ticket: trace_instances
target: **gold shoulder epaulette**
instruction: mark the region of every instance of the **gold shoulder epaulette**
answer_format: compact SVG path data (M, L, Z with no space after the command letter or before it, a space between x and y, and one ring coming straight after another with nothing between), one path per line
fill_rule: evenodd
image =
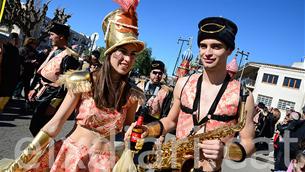
M79 93L88 92L92 90L92 85L90 79L90 74L88 71L84 71L77 70L73 71L69 71L62 75L61 74L57 82L58 83L62 85L65 85L66 88L74 93Z
M71 49L67 47L66 50L67 55L70 56L71 56L77 59L80 55L78 53Z
M141 105L145 103L146 102L146 98L144 93L140 88L136 86L132 86L130 90L130 98L134 100L139 101L137 102Z

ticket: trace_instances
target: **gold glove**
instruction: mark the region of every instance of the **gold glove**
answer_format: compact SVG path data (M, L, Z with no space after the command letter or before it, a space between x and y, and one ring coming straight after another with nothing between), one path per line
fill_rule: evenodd
M29 167L35 164L41 156L52 139L48 134L41 130L33 140L17 159L16 159L3 171L6 172L14 172L25 171L26 167Z
M226 150L225 153L225 158L229 159L236 162L242 162L246 157L246 152L244 148L240 143L236 142L232 143L228 145Z

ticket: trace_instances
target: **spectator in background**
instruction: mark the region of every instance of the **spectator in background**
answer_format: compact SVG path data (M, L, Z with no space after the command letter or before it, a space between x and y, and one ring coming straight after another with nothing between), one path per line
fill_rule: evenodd
M97 70L101 67L101 64L99 60L100 58L100 52L97 50L95 50L91 52L90 61L89 60L90 66L90 71L93 72Z
M271 113L273 114L274 120L274 125L276 125L278 123L281 116L281 113L278 108L272 108Z
M266 138L271 139L274 133L274 117L272 113L268 111L268 108L262 103L258 105L259 110L258 108L259 113L258 122L256 126L255 135L256 138ZM260 141L260 142L255 143L256 151L266 150L270 150L269 149L268 143L264 141Z
M1 65L1 79L2 81L0 87L0 112L2 112L10 98L12 96L15 89L20 78L21 60L19 54L18 48L19 44L19 35L16 33L11 33L9 36L9 41L3 44L3 49Z
M172 91L172 89L161 82L162 80L163 75L165 71L165 66L163 62L158 60L154 60L151 64L151 69L149 78L148 82L143 80L138 83L137 86L143 90L146 97L147 102L146 103L150 110L150 116L145 117L144 121L147 123L153 121L158 120L163 117L166 116L169 111L169 107L166 112L164 109L167 108L163 106L164 101L167 97ZM162 109L163 111L161 115L161 113Z
M256 127L257 127L260 114L262 113L264 108L265 108L265 104L261 102L259 102L255 107L254 111L255 110L254 114L255 114L253 118L254 123Z
M143 80L138 83L137 86L144 91L144 92L146 99L146 106L149 110L148 111L149 113L144 115L144 123L150 123L148 122L158 121L161 117L166 117L170 109L172 97L173 96L171 87L169 87L161 82L162 81L165 70L165 65L162 61L158 60L154 60L151 64L151 69L149 79L148 81ZM152 142L145 142L143 146L142 150L140 150L138 154L140 155L141 153L152 149L154 143ZM138 161L138 156L135 156L135 163L139 162Z
M297 156L296 154L296 158L291 160L291 162L287 170L287 172L304 172L305 170L305 150L304 148L299 150Z
M280 121L279 120L281 116L281 114L280 110L276 108L272 108L271 112L273 115L273 126L272 124L273 128L273 132L274 131L273 133L274 135L277 128L277 124L278 125Z
M20 94L22 93L22 89L24 88L24 94L26 95L29 93L30 87L30 83L32 78L33 78L35 70L36 69L39 67L38 52L36 49L38 45L38 43L36 39L32 37L29 37L25 39L24 46L20 47L19 49L19 53L22 60L23 71L22 73L20 82L18 84L18 88L16 88L15 95L17 98L24 97ZM25 99L27 99L27 95L26 97L25 95Z
M305 120L300 120L300 113L293 111L292 111L286 115L284 122L277 126L277 131L279 134L279 136L277 140L278 148L277 152L274 157L275 159L275 168L274 166L275 171L286 171L290 161L294 159L296 159L298 153L300 149L299 148L300 141L301 141L305 140ZM284 149L288 147L284 145L289 144L289 152L288 156L286 153L288 151ZM298 142L291 142L291 139L298 139ZM284 137L284 133L288 133L287 137Z

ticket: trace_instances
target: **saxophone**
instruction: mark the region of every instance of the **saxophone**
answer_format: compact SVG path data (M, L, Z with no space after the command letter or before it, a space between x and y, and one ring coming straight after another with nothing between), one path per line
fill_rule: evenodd
M190 136L186 138L176 140L175 138L170 140L167 142L160 145L154 145L156 146L152 153L148 157L148 162L152 163L146 167L153 169L160 170L170 170L168 169L176 170L183 169L184 163L188 161L185 155L194 155L196 147L194 147L194 143L198 143L205 140L210 140L223 138L227 136L231 135L242 130L245 125L246 121L246 114L245 107L246 99L249 94L248 90L242 88L240 93L241 97L239 104L239 108L238 113L239 116L237 124L233 125L225 126L220 127L216 129L195 135Z

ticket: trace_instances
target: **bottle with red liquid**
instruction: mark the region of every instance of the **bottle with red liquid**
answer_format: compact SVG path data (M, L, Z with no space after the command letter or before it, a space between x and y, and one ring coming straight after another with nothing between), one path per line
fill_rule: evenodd
M130 141L130 149L135 151L139 151L135 148L136 146L137 140L141 139L141 136L144 131L143 126L142 127L144 118L142 115L140 115L137 120L136 125L133 129L131 134Z

